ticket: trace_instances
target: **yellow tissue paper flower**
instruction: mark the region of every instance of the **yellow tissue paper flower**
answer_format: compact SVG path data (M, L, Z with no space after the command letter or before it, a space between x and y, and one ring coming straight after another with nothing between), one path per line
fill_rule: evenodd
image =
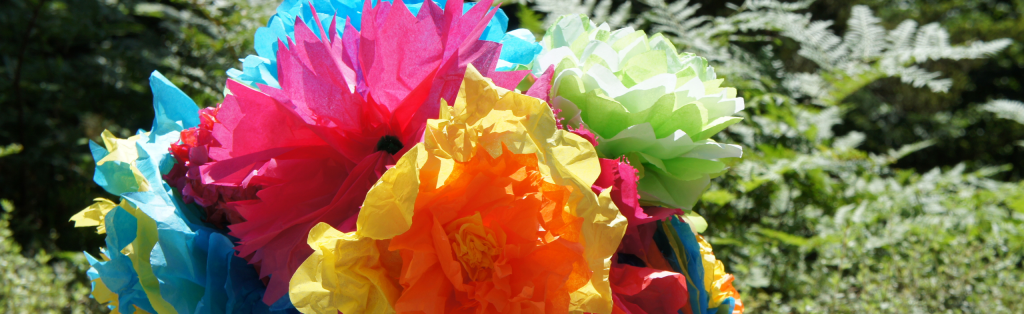
M625 230L626 222L607 194L595 195L590 188L601 172L595 149L587 140L557 128L552 111L544 101L497 87L470 66L453 107L442 106L439 119L429 120L423 142L415 146L371 188L360 212L356 232L342 233L323 223L312 228L308 242L315 252L300 267L290 282L289 297L300 312L389 313L468 313L482 310L525 313L612 312L612 293L607 279L612 256Z

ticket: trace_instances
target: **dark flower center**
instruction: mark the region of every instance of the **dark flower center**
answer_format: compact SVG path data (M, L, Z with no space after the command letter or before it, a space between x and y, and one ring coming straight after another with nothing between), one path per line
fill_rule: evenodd
M396 137L391 135L386 135L381 137L376 146L376 151L385 151L390 154L394 155L404 147L400 140Z

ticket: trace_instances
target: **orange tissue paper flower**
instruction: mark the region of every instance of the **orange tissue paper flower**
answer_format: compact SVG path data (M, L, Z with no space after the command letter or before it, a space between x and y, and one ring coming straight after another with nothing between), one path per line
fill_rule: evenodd
M302 264L290 282L290 298L299 310L306 313L336 311L347 313L612 313L612 295L608 279L611 260L627 225L612 200L608 191L596 195L591 189L601 170L593 145L577 135L557 129L549 106L539 99L502 89L469 67L453 107L441 106L440 119L428 121L423 143L418 144L389 169L367 194L354 232L343 233L323 223L314 228L308 239L314 253Z

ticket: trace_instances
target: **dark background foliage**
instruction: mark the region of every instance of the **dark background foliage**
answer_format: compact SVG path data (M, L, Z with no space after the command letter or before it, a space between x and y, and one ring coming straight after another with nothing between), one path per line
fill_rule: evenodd
M225 71L251 50L251 27L265 21L240 22L249 8L181 0L142 1L128 0L10 0L0 2L0 47L0 144L20 143L23 151L0 160L0 196L12 201L16 208L11 225L16 239L31 253L38 249L79 251L96 248L103 238L90 231L73 229L67 218L90 203L91 198L105 196L105 192L92 182L93 162L87 146L87 140L97 141L105 128L122 138L150 125L153 117L148 78L151 72L159 70L202 105L213 105L219 100L221 87L226 79Z

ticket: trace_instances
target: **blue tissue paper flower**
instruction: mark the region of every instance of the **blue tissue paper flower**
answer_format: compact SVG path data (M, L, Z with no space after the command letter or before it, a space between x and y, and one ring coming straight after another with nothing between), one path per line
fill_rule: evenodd
M191 205L185 205L161 176L169 172L175 161L169 152L170 143L177 142L181 131L199 125L198 108L194 102L159 73L155 71L150 79L154 97L155 118L150 132L141 131L129 140L104 138L112 142L123 141L105 148L91 142L91 148L95 159L104 164L97 167L96 182L110 192L119 194L122 202L105 213L103 223L107 236L102 259L86 254L92 268L87 273L93 281L94 295L100 283L117 299L111 300L111 308L121 313L135 313L137 309L151 313L286 313L297 312L290 304L277 305L273 308L261 302L265 288L255 269L235 254L233 241L225 234L208 226L201 221L201 211Z

